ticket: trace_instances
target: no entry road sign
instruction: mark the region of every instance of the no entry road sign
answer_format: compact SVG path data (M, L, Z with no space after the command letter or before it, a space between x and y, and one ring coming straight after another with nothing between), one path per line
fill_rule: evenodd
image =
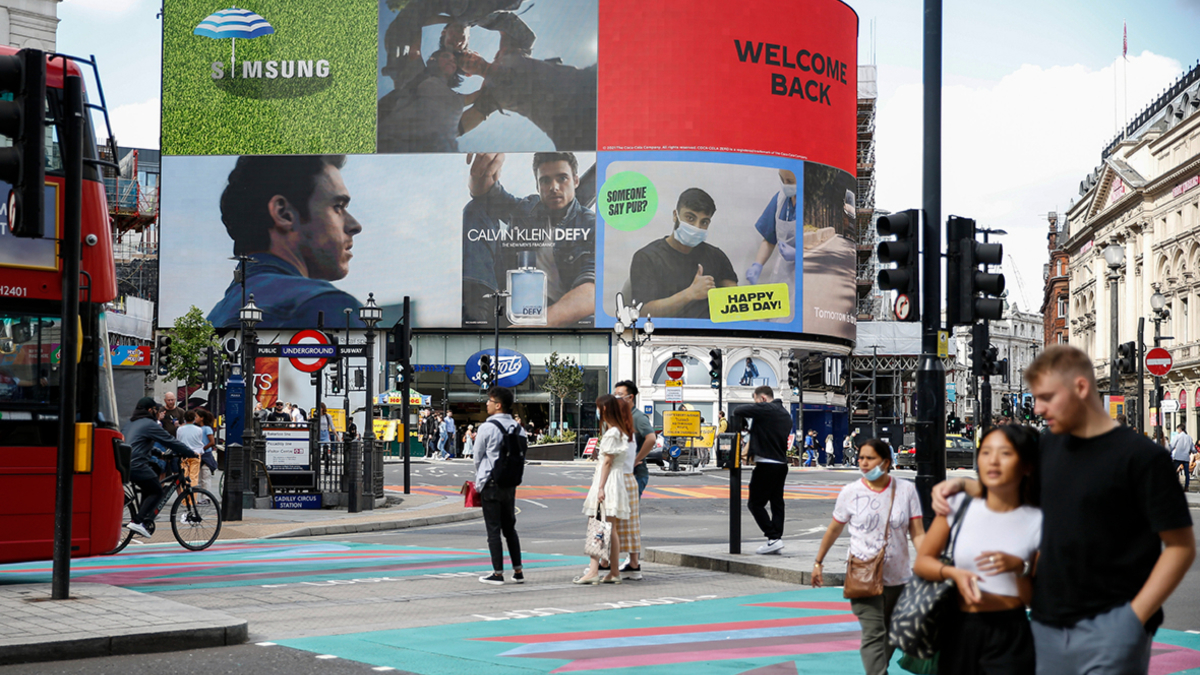
M1168 374L1173 366L1173 360L1171 355L1165 348L1157 347L1148 351L1145 358L1146 368L1152 375L1160 377Z

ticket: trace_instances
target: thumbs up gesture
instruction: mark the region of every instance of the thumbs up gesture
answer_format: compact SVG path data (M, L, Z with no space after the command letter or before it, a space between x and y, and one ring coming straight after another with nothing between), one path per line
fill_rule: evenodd
M691 284L686 290L688 299L693 301L706 299L709 290L715 288L715 281L714 277L704 274L703 265L698 265L696 274Z

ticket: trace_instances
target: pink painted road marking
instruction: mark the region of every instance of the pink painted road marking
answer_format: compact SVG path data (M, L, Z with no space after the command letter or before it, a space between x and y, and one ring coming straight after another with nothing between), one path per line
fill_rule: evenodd
M624 629L590 631L533 635L500 636L479 638L470 638L474 640L531 644L609 638L712 632L724 630L745 630L765 628L829 624L858 620L853 614L838 614L807 617L750 621Z
M847 651L857 651L860 646L860 640L854 639L805 644L782 645L770 647L701 651L692 652L576 660L550 672L558 673L686 663L718 661L741 659L755 659L784 656Z

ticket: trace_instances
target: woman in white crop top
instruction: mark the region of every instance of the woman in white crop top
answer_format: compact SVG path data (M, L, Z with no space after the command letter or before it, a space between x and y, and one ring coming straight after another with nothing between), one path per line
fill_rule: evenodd
M1042 515L1037 503L1038 434L1029 426L1005 425L989 431L978 448L977 461L982 497L971 501L962 493L952 499L950 517L937 516L920 548L913 572L929 581L954 580L958 591L958 615L944 616L939 620L941 649L938 673L1003 675L1035 672L1034 645L1025 609L1032 597L1031 575L1041 538ZM943 564L939 558L951 539L952 524L962 521L954 547L953 565Z

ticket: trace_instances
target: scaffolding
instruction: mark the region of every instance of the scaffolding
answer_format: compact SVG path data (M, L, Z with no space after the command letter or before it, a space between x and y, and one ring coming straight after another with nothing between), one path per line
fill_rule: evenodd
M856 263L857 307L858 321L869 321L875 319L880 312L882 295L877 285L878 263L876 251L878 240L875 222L878 215L875 210L875 123L877 99L876 65L859 65L858 74L856 180Z
M109 145L98 147L101 158L119 163L121 169L119 173L110 167L103 167L102 175L112 230L114 260L117 274L118 294L157 302L158 280L158 239L159 191L157 186L158 166L152 163L144 167L140 166L139 149L118 149L124 156L113 157ZM148 179L143 183L142 174Z

